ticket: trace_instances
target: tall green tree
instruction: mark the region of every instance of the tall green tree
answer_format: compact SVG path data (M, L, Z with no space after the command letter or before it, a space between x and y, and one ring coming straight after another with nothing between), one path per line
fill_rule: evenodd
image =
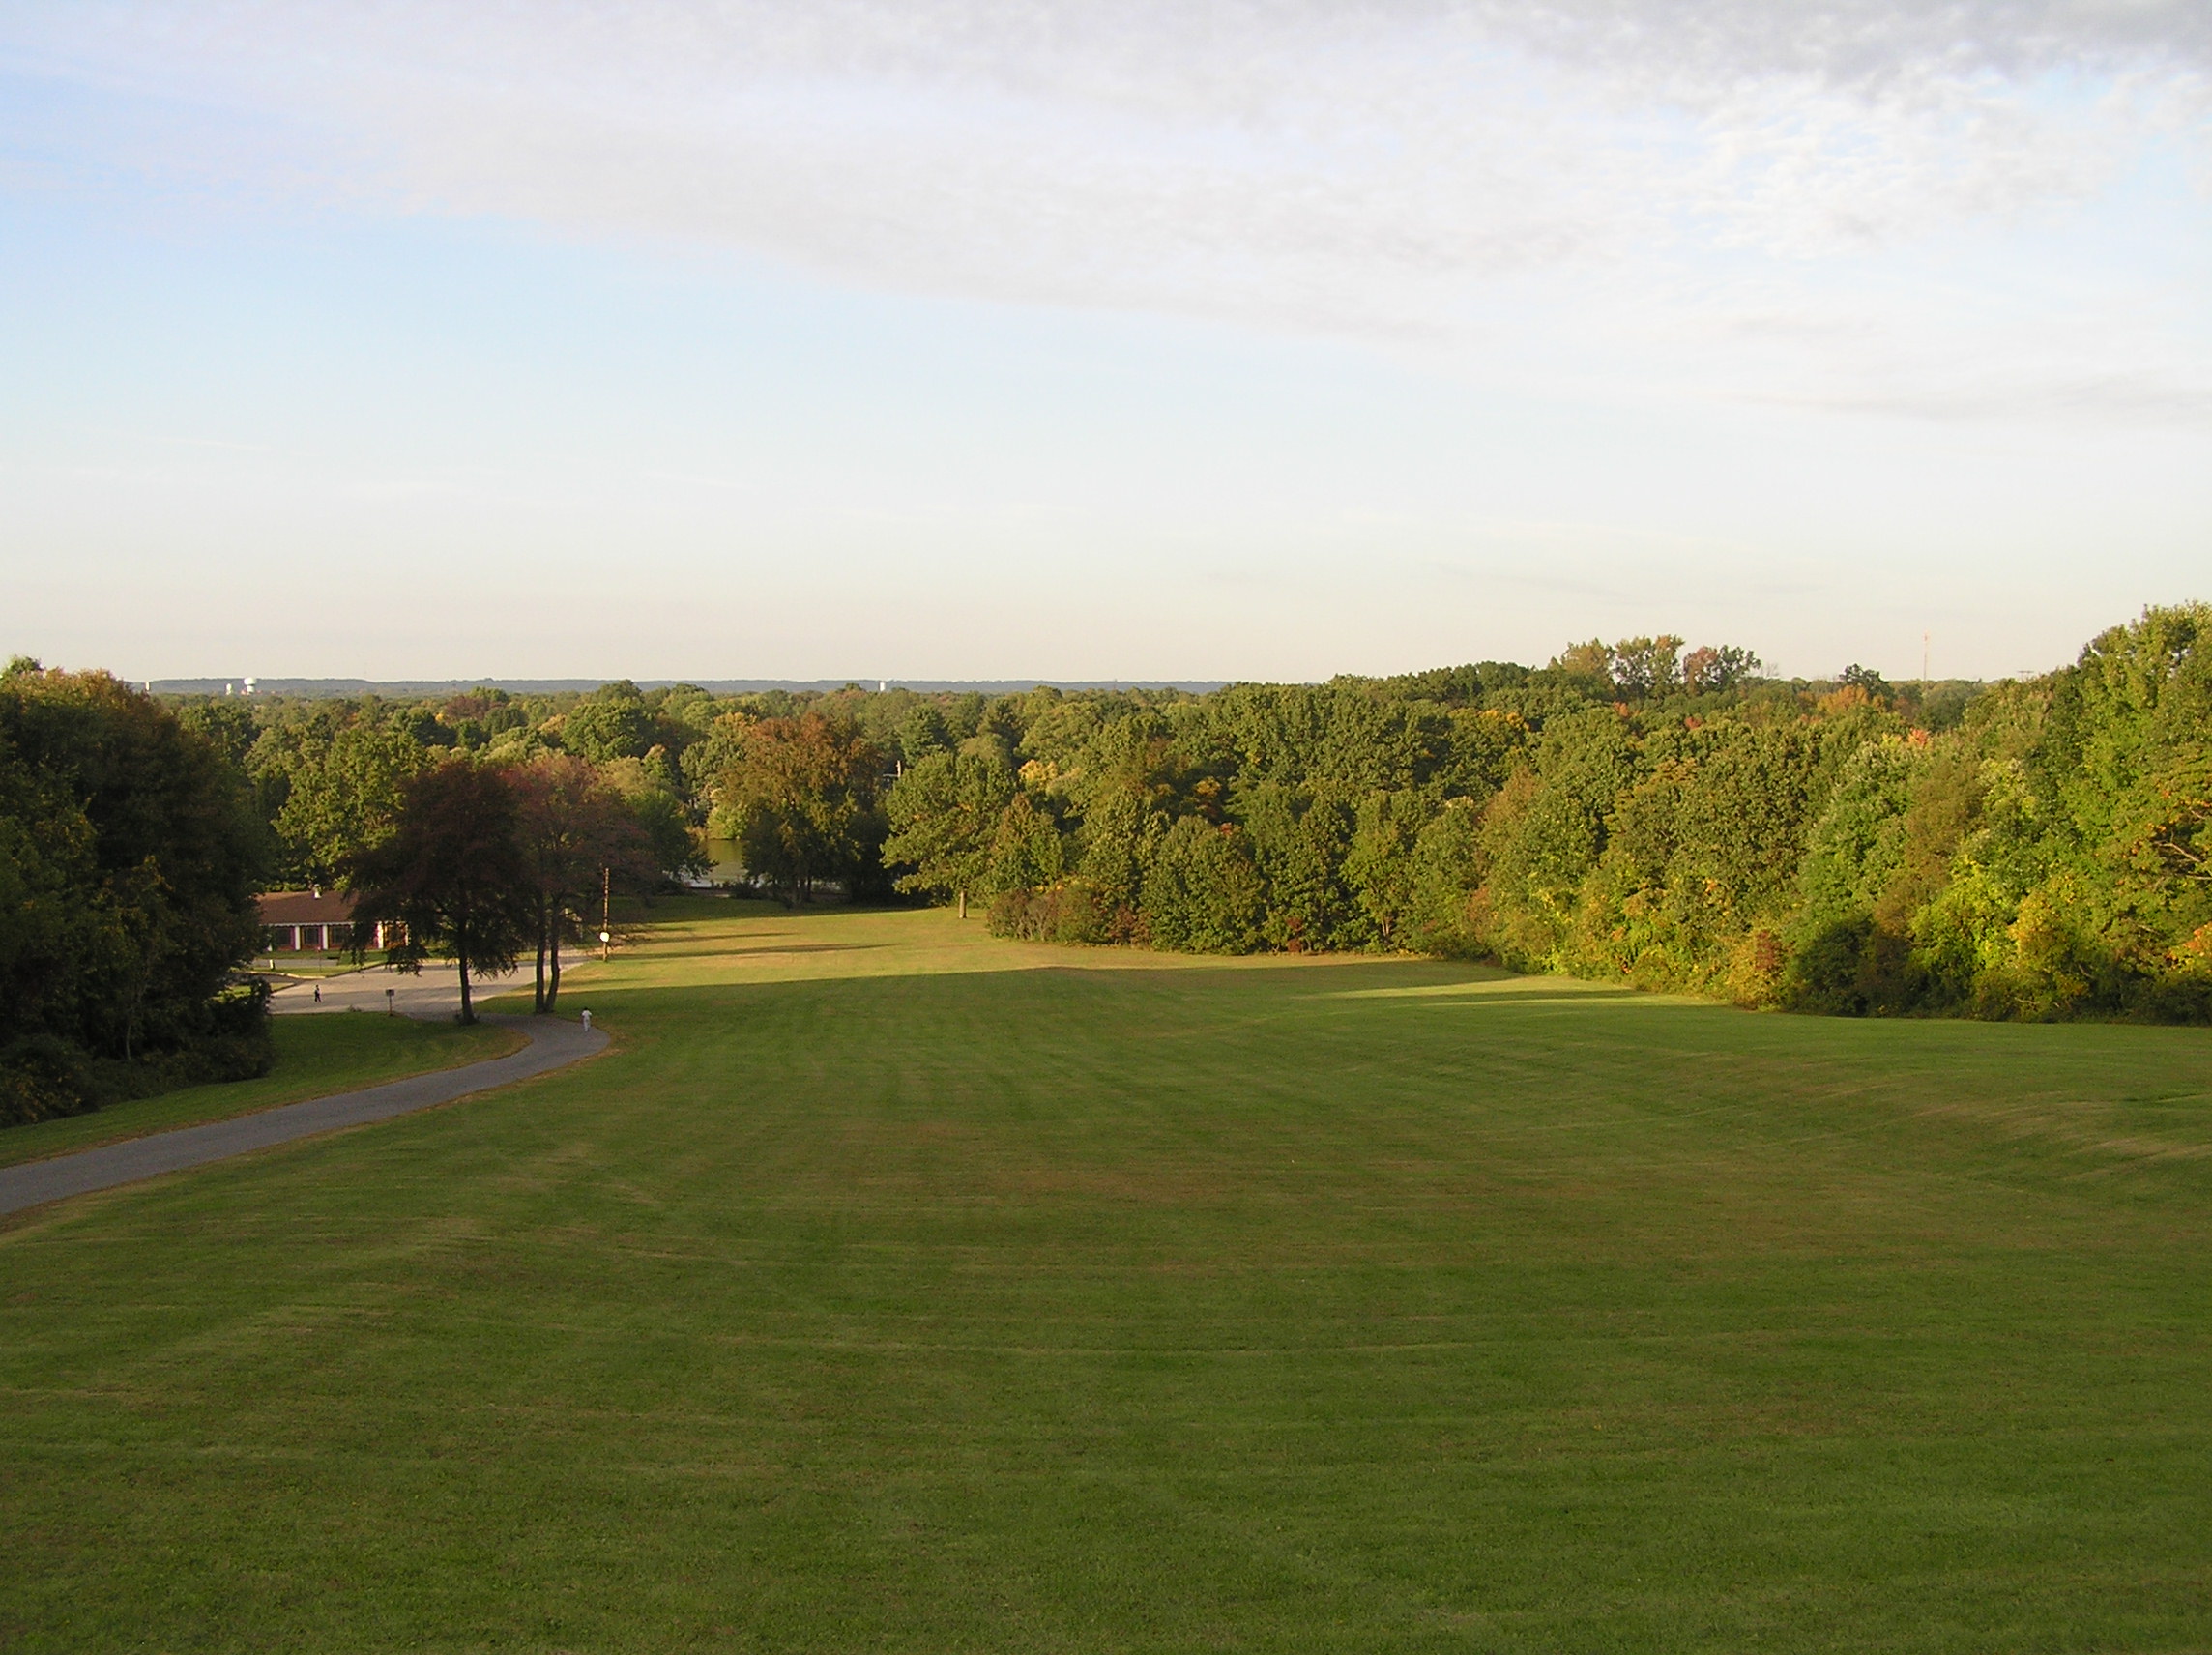
M1353 812L1336 798L1316 798L1272 781L1238 790L1235 816L1249 837L1253 856L1267 889L1266 935L1271 944L1298 951L1328 948L1344 943L1355 905L1345 885L1345 857L1354 827Z
M1042 888L1059 879L1065 870L1064 845L1057 823L1049 813L1038 808L1028 793L1018 793L1003 812L992 837L986 879L991 893Z
M1146 877L1142 903L1152 940L1160 947L1188 952L1238 954L1252 951L1262 944L1265 890L1245 835L1234 824L1214 825L1191 815L1177 822L1162 838Z
M934 752L910 765L887 796L889 833L881 849L886 865L900 869L895 888L955 900L964 918L969 893L984 891L1002 821L1019 787L1011 767L994 750L975 752Z
M0 1054L23 1041L53 1040L90 1057L130 1061L182 1052L231 1032L257 1039L258 1025L234 1029L218 1006L259 938L255 894L265 844L244 778L205 736L187 729L161 705L102 673L49 672L19 658L0 678ZM67 1097L47 1097L52 1108L74 1107Z
M949 751L955 743L942 709L932 701L917 703L909 711L897 729L897 745L904 766L912 767L932 756Z
M1671 633L1619 640L1610 651L1610 675L1616 689L1627 699L1641 701L1662 696L1681 686L1682 679L1679 654L1685 640Z
M559 735L564 748L596 762L643 757L655 743L656 733L655 717L635 684L622 680L606 685L567 712Z
M471 981L478 974L509 971L535 937L538 898L521 841L521 805L514 787L502 769L457 758L415 776L404 787L393 832L377 843L353 854L342 870L354 906L358 940L367 922L382 921L403 928L403 939L390 951L393 965L414 972L431 955L451 959L458 969L462 1023L476 1023Z
M273 824L292 876L318 884L334 883L357 856L392 832L410 782L432 764L430 750L406 732L364 719L319 718L302 727L268 731L251 757L254 768L280 782L281 799Z
M1412 855L1416 840L1431 812L1425 800L1412 790L1372 793L1360 800L1355 827L1344 862L1344 880L1384 948L1398 945L1398 926L1412 897L1414 882Z
M1464 798L1450 801L1419 829L1410 860L1410 883L1401 933L1404 944L1419 951L1461 958L1483 951L1474 909L1484 871L1481 850L1482 816L1476 801Z
M247 771L249 756L261 733L248 699L212 696L181 707L175 714L181 727L206 740L216 752L242 774Z

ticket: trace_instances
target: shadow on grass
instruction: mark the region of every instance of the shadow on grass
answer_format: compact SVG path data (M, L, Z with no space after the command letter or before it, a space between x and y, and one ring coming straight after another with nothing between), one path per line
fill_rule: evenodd
M1374 1011L1467 1008L1488 1031L1504 1028L1517 1008L1553 1031L1541 1037L1569 1061L1580 1044L1633 1050L1708 1050L1762 1059L1792 1053L1813 1060L1946 1063L1972 1055L2031 1067L2039 1055L2066 1061L2094 1053L2212 1068L2212 1031L2085 1025L1999 1025L1926 1019L1910 1023L1774 1016L1694 996L1511 972L1493 966L1412 956L1341 955L1207 957L1116 947L1017 943L934 925L915 931L899 921L918 911L843 907L808 914L748 912L703 898L667 916L678 923L725 917L748 922L719 933L670 936L628 956L636 975L591 989L595 1009L610 1019L641 1012L639 1027L694 1012L722 1023L738 1005L761 1011L785 1003L819 1003L822 991L837 984L834 1022L863 1021L878 996L953 1008L963 1017L1003 1017L1012 1030L1047 1004L1031 986L1055 981L1091 984L1126 1018L1163 1017L1186 1032L1290 1018L1336 1019ZM2050 1077L2023 1072L2023 1090L2047 1090ZM1589 1013L1586 1030L1567 1031L1578 1008ZM1004 985L979 994L974 984L986 976ZM1414 1026L1398 1015L1382 1021L1404 1031Z
M1554 1022L1559 1012L1585 1008L1597 1017L1625 1004L1673 1013L1699 1012L1730 1023L1774 1025L1779 1021L1720 1003L1609 985L1581 986L1552 978L1523 977L1495 968L1423 959L1348 956L1336 961L1272 958L1229 963L1140 964L1126 953L1100 965L1063 957L1070 949L1050 948L1062 958L1015 959L906 972L833 969L798 977L734 975L718 981L633 982L593 989L594 1012L610 1023L635 1014L640 1026L696 1014L720 1023L741 1006L752 1017L770 1007L813 1002L833 992L842 1017L856 1024L873 1014L880 999L919 1008L935 1002L1001 1007L1011 1031L1018 1031L1024 1018L1058 1003L1064 1012L1092 998L1130 1008L1120 1032L1142 1039L1153 1006L1178 1034L1203 1033L1213 1021L1225 1031L1265 1021L1459 1008L1509 1016L1517 1010ZM779 954L818 956L887 949L889 944L705 951L737 962ZM673 951L652 959L698 959L703 953Z
M1365 959L1281 967L1087 965L1062 959L1033 966L620 987L594 995L594 1005L638 1068L606 1071L611 1095L731 1073L747 1077L733 1098L797 1086L883 1097L930 1118L1004 1106L1052 1117L1085 1096L1140 1113L1162 1109L1195 1121L1241 1110L1316 1112L1354 1129L1441 1113L1496 1131L1626 1131L1625 1121L1702 1119L1733 1142L1769 1141L1819 1158L1824 1145L1893 1140L2009 1183L2125 1175L2138 1197L2202 1202L2212 1151L2212 1117L2163 1101L2199 1095L2212 1086L2212 1031L2098 1025L2007 1025L1777 1017L1619 986L1583 986L1436 961ZM1636 1158L1674 1153L1629 1132ZM1406 1013L1456 1007L1482 1013L1462 1020Z
M2139 1059L2163 1068L2179 1060L2192 1074L2160 1077L2161 1089L2212 1084L2212 1029L2097 1024L2003 1024L1950 1020L1872 1020L1777 1016L1687 996L1511 973L1496 968L1419 958L1262 959L1216 963L1143 964L1117 949L1110 963L1081 958L1109 951L1035 945L1044 958L1001 960L948 968L940 960L915 973L833 969L801 977L611 985L593 989L595 1009L605 1019L637 1016L641 1025L698 1013L719 1022L733 1009L813 1003L833 991L840 1019L862 1020L880 998L922 1016L931 1002L989 1006L1012 1028L1068 996L1044 985L1068 984L1077 995L1122 1002L1129 1019L1163 1015L1186 1031L1219 1018L1224 1029L1285 1018L1453 1008L1482 1011L1486 1027L1520 1010L1557 1029L1563 1015L1586 1007L1589 1026L1580 1036L1542 1035L1566 1060L1584 1044L1653 1051L1702 1049L1750 1058L1795 1054L1801 1060L1928 1064L1983 1059L2026 1066L2012 1078L2023 1094L2065 1085L2102 1092L2093 1076L2033 1066ZM796 946L787 953L882 958L895 944ZM978 997L977 984L988 977L999 985Z
M1720 1002L1703 1001L1688 996L1654 994L1625 985L1579 984L1554 978L1521 977L1501 973L1467 981L1328 991L1327 998L1367 1001L1416 1001L1434 1004L1480 1004L1490 1006L1508 1006L1546 1002L1578 1004L1605 1001L1637 1001L1656 1005L1695 1006L1723 1011L1739 1009Z
M779 956L843 953L878 950L895 945L883 943L776 944L765 946L713 946L693 947L650 944L635 957L649 964L663 961L713 958L736 960Z

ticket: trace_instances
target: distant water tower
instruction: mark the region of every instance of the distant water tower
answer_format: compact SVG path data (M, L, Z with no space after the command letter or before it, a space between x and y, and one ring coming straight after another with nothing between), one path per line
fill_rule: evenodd
M249 696L255 692L257 680L254 676L248 676L244 679L244 693Z

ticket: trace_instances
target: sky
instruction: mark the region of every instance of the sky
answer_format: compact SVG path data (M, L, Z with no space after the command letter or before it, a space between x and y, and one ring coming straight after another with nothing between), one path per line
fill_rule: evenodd
M1499 658L1541 662L1574 640L1661 632L1752 647L1776 672L1993 677L2050 669L2146 604L2212 597L2212 8L2199 0L813 0L0 2L0 650L126 676L1308 680Z

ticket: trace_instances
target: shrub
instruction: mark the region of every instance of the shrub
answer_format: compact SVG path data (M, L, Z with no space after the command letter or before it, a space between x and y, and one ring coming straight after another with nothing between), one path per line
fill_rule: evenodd
M85 1054L69 1042L51 1034L36 1034L14 1041L0 1052L0 1126L23 1124L89 1111L97 1106Z
M1031 941L1069 944L1098 944L1129 940L1116 922L1121 916L1107 908L1096 888L1078 879L1062 880L1041 889L1019 888L1003 892L992 903L986 925L993 935Z

